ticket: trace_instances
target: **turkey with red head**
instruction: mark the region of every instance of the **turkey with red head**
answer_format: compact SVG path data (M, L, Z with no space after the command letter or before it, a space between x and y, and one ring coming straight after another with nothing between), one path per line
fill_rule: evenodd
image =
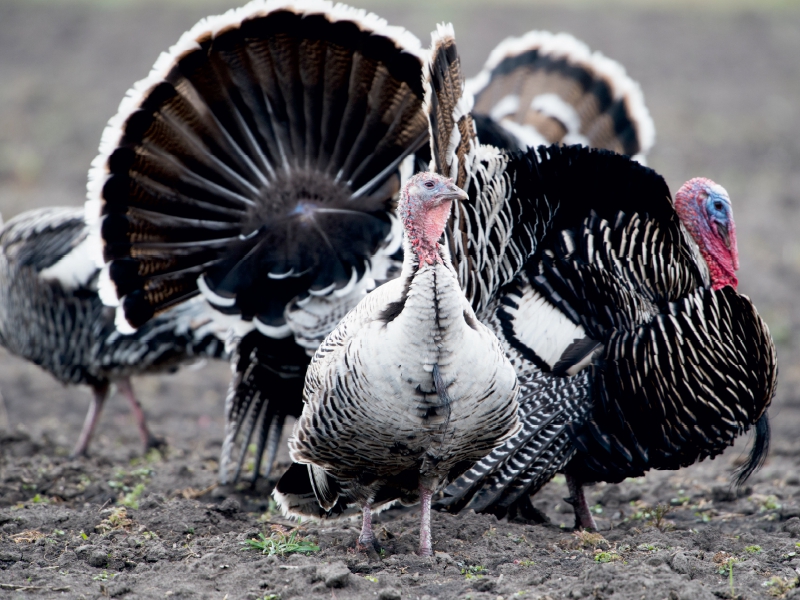
M736 241L729 200L722 187L696 179L680 190L674 207L665 181L656 173L624 156L583 147L541 147L523 152L507 152L478 142L470 114L471 98L463 93L458 56L451 28L439 28L430 63L432 152L436 171L452 177L470 196L455 207L448 230L451 259L479 319L490 325L503 342L520 380L521 431L447 487L440 504L456 512L466 507L499 515L533 514L530 497L560 469L568 473L579 525L592 526L580 485L592 481L616 481L654 469L676 469L719 454L755 424L756 437L750 458L739 479L745 478L764 460L769 434L766 410L775 392L777 370L775 349L767 327L748 298L735 291Z

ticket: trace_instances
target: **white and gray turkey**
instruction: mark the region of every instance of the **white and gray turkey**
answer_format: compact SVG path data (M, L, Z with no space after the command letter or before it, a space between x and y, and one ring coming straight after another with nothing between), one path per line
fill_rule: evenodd
M593 527L581 484L594 481L617 481L654 469L676 469L721 453L755 424L756 436L749 460L740 473L740 482L757 468L766 455L769 435L767 408L775 392L777 369L775 349L767 327L748 298L736 292L737 249L730 200L722 187L699 178L682 186L673 205L664 178L624 156L582 147L545 147L510 153L478 143L468 110L470 98L461 91L458 57L451 30L440 30L432 59L433 106L431 110L435 167L469 191L470 200L457 204L451 230L472 232L478 226L482 235L451 235L451 257L463 283L470 279L480 284L470 295L479 318L491 326L504 343L521 381L520 414L523 429L448 487L439 505L457 511L466 507L500 516L531 512L530 497L560 469L567 474L579 526ZM488 248L462 243L472 237L489 237Z
M447 178L428 172L412 176L401 192L399 209L405 229L403 270L400 277L372 291L345 317L319 347L309 367L304 390L304 409L289 441L290 454L295 463L306 464L315 497L291 495L277 491L275 496L284 511L299 515L326 516L342 514L351 503L363 507L363 523L359 544L373 544L370 510L398 497L405 503L421 501L420 555L431 556L430 511L432 495L445 485L453 471L477 460L518 430L516 397L518 392L517 376L496 337L477 319L439 242L453 203L467 196Z
M375 283L397 276L402 255L395 203L400 184L398 164L422 145L416 164L427 163L427 120L422 109L423 50L414 36L364 12L327 2L258 2L201 22L160 58L149 77L134 86L108 127L90 178L88 211L101 216L104 259L109 261L106 301L121 304L120 321L136 327L167 307L201 293L234 328L233 379L226 403L227 433L220 466L221 481L227 482L235 446L238 451L233 481L239 477L248 445L255 439L254 479L271 469L286 416L300 415L303 380L311 355L322 340ZM505 42L492 56L506 56L484 83L489 99L502 72L508 93L534 80L541 96L558 96L583 120L580 129L591 144L622 145L641 156L652 142L652 125L637 87L617 64L591 53L572 37L532 34L515 43ZM479 135L512 148L522 143L488 115L475 115ZM538 100L518 115L524 121L541 112ZM610 118L621 136L607 141ZM491 113L492 99L483 103Z
M114 325L114 310L104 306L99 297L97 286L99 270L89 253L89 230L81 208L55 207L29 211L12 218L0 230L0 343L12 353L39 365L64 384L89 384L94 396L79 439L72 452L73 456L85 454L112 384L116 385L129 401L136 418L145 449L161 443L148 429L143 411L131 387L130 376L174 370L182 363L203 358L223 358L225 345L214 334L204 306L197 302L187 303L164 313L130 335L121 334Z

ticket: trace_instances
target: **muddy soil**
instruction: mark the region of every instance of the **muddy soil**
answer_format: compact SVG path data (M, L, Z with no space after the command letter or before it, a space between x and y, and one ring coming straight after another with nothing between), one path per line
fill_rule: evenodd
M38 369L0 351L0 597L244 598L445 599L549 598L680 599L800 597L800 471L800 306L796 299L800 284L800 101L800 10L789 5L768 10L681 3L675 9L651 1L646 9L622 2L601 9L589 3L536 6L515 2L493 8L473 0L466 3L363 4L426 40L437 21L454 20L466 73L476 73L491 48L504 37L534 28L569 31L623 64L642 85L659 134L649 163L664 174L673 189L692 176L704 174L727 186L734 201L741 258L741 290L751 296L770 325L779 347L782 376L773 408L774 444L768 464L738 494L727 481L747 448L747 438L720 458L677 472L658 472L617 485L597 485L588 491L600 528L599 535L574 534L564 481L558 477L533 500L548 523L511 523L480 515L433 515L434 559L417 558L417 509L392 509L375 517L383 554L354 551L357 522L303 523L294 541L320 548L307 555L268 556L251 546L263 534L278 539L298 524L282 520L269 500L270 482L261 482L255 490L214 488L223 429L222 404L230 370L222 363L208 363L172 376L141 378L134 382L156 434L168 440L167 451L142 457L133 419L121 397L110 400L88 459L68 460L90 398L87 389L62 387ZM6 218L33 206L82 203L86 172L105 124L129 85L146 74L156 57L200 17L229 7L223 3L6 2L0 4L0 210Z

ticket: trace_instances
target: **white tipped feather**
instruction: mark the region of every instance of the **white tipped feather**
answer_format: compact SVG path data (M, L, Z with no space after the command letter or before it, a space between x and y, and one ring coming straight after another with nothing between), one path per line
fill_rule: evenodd
M234 306L236 301L235 297L228 298L221 296L213 291L207 284L205 281L205 276L202 275L197 278L197 284L200 291L210 304L220 307L230 307Z
M136 329L132 327L125 317L124 309L120 306L118 306L115 313L115 326L118 332L123 335L131 335L135 333Z
M120 307L120 300L116 291L116 287L110 278L109 265L105 265L100 269L100 273L98 279L98 294L102 303L107 306L116 307Z
M84 240L58 261L49 267L39 272L39 277L44 280L58 280L64 288L70 290L86 286L99 270L91 256L92 236L87 236Z
M87 216L91 216L92 226L97 226L103 186L108 176L107 161L121 139L124 124L137 109L146 95L151 89L164 80L177 61L190 52L200 47L197 40L217 36L222 32L239 27L245 19L262 16L280 9L306 15L324 14L331 22L342 21L351 21L364 30L369 30L389 38L405 51L416 56L423 62L427 61L428 51L423 49L418 38L402 27L388 25L387 21L374 14L342 4L333 4L326 0L254 0L242 7L229 10L223 14L204 18L183 34L176 44L159 56L147 77L135 83L128 91L119 106L117 113L108 122L102 134L98 156L92 161L87 184Z
M256 318L252 321L256 329L265 336L275 339L282 339L290 336L292 333L291 327L287 324L279 326L272 326L265 323Z

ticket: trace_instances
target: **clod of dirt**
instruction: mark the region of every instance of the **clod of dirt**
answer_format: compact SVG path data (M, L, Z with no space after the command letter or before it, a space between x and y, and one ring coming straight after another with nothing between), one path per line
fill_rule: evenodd
M105 567L107 563L108 559L107 553L101 550L94 550L89 554L88 561L89 565L95 567Z
M401 593L397 589L391 588L383 588L378 593L378 600L401 600Z
M476 591L483 592L490 592L494 590L496 586L495 580L486 578L482 578L473 582L472 586Z
M318 568L318 575L324 582L326 587L331 588L342 588L348 585L350 577L350 571L343 561L339 561L322 567Z
M791 517L783 526L783 531L790 533L791 537L800 537L800 518L796 517Z

